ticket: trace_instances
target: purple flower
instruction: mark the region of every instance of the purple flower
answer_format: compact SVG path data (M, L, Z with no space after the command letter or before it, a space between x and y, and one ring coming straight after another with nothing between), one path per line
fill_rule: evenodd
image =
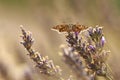
M104 45L106 41L104 36L102 36L101 39L101 46L105 46Z
M95 47L93 45L89 45L89 48L91 51L95 51Z
M99 27L98 30L98 34L102 34L102 27Z
M79 32L78 33L76 30L75 35L78 36Z
M91 26L88 30L89 35L92 36L93 32L93 28Z

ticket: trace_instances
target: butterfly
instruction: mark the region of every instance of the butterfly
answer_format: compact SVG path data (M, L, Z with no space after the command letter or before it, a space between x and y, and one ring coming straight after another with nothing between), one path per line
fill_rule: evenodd
M59 25L52 27L52 29L57 31L60 32L69 32L67 33L72 32L78 32L78 33L82 31L83 30L87 29L89 27L83 26L85 25L73 24L61 24L63 25Z

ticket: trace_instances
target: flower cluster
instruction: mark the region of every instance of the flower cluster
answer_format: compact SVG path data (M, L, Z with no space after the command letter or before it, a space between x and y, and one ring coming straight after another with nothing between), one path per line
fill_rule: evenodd
M48 56L43 57L40 53L35 51L35 50L32 49L32 46L34 42L34 38L33 40L31 32L29 32L25 31L21 26L22 36L21 36L23 40L21 43L22 44L23 44L26 49L29 53L28 55L29 55L32 60L36 63L36 68L37 66L40 70L40 72L45 74L52 75L60 74L61 68L60 70L59 66L55 66L52 60L49 59Z
M70 32L66 34L66 39L68 40L66 40L68 44L68 47L66 47L62 48L63 52L63 55L68 64L71 64L72 61L72 65L75 65L77 69L75 70L77 70L83 75L84 75L85 78L91 80L97 80L97 76L102 76L106 78L108 80L113 80L113 78L110 72L109 71L108 65L107 65L106 61L110 51L107 51L103 49L106 41L103 33L103 28L98 26L94 27L90 27L86 29L81 31L80 33L76 32Z

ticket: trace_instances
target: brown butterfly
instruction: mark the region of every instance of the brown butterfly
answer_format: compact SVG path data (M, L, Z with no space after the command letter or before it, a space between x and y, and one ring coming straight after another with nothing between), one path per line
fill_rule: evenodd
M59 25L52 27L53 30L57 30L59 32L69 32L67 33L72 32L79 32L83 30L89 28L83 25L75 24L61 24L63 25Z

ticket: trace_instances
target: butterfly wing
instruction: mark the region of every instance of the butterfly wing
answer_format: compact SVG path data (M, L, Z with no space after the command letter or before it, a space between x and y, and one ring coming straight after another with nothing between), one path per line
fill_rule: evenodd
M76 28L78 32L82 32L81 31L86 29L89 28L83 25L76 25Z
M67 24L62 24L64 25L58 25L53 27L52 29L54 29L60 32L67 32L69 29Z

